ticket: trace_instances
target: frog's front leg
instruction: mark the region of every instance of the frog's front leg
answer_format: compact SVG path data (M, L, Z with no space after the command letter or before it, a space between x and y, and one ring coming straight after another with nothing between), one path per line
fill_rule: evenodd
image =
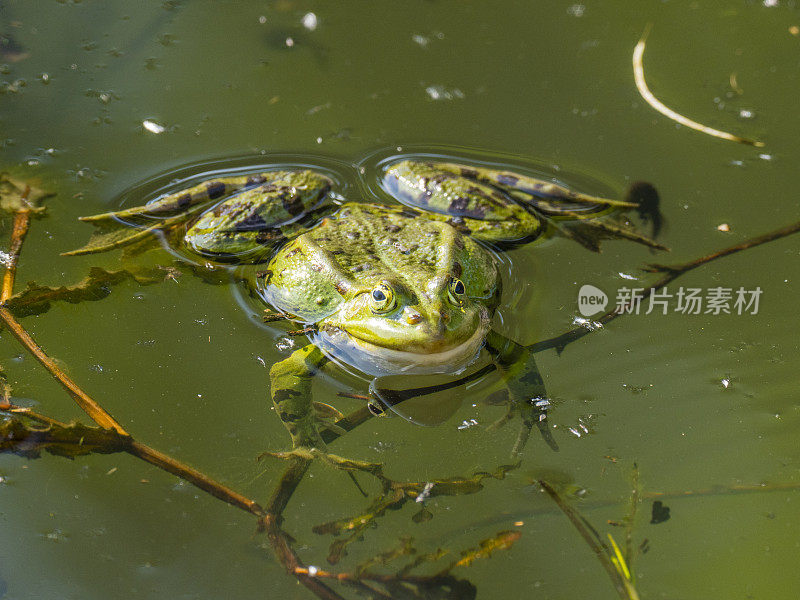
M327 358L314 344L309 344L273 366L270 371L272 401L279 417L291 436L293 449L301 448L324 448L325 445L319 433L317 411L312 400L311 388L313 375L328 362Z
M279 417L291 436L292 448L291 452L267 453L273 456L282 458L299 457L310 459L319 458L336 468L350 472L357 471L367 472L379 478L383 477L381 464L348 459L328 453L319 431L322 426L343 433L330 419L337 412L332 407L315 403L312 399L312 380L315 374L330 361L315 345L309 344L273 366L270 372L272 400Z
M533 352L528 348L517 343L492 330L486 338L486 348L492 354L494 362L505 381L510 403L509 409L510 413L518 412L522 419L522 428L512 451L514 455L521 453L527 441L532 427L536 425L546 443L554 450L558 451L558 446L553 437L548 425L546 411L548 404L547 394L543 379L534 360Z

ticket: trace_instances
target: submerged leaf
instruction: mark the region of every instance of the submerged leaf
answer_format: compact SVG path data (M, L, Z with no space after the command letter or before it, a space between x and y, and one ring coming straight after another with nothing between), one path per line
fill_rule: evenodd
M469 566L477 559L490 557L495 551L509 549L521 536L521 532L508 530L500 532L491 538L481 541L478 547L462 552L462 558L451 565L445 572L455 567Z
M396 547L384 552L378 554L369 558L355 567L354 572L357 575L366 572L368 568L374 565L386 565L400 557L416 554L416 550L413 544L413 539L410 535L400 538L400 544Z
M30 185L24 181L9 176L8 173L2 172L0 175L0 209L10 213L18 212L21 210L28 210L37 212L45 210L39 206L42 200L46 198L54 195L54 193L45 191Z
M26 289L9 298L5 305L17 316L26 316L45 313L50 309L53 302L62 301L74 304L84 301L95 301L103 299L109 295L111 286L130 280L142 285L148 285L163 281L165 277L163 271L159 269L126 269L110 271L97 267L92 267L86 277L76 284L69 286L54 287L38 285L34 282L29 282Z
M482 481L488 478L503 479L507 472L518 467L519 463L511 465L503 465L491 472L477 472L470 477L440 479L429 482L395 482L380 475L384 485L384 492L374 500L364 512L353 517L323 523L312 528L315 533L322 535L329 534L334 535L349 534L346 538L336 540L331 544L328 559L331 564L336 564L343 557L347 555L347 546L355 541L361 540L366 529L376 526L376 520L388 512L402 508L407 502L412 500L421 502L430 497L447 495L451 496L475 493L483 489ZM423 523L429 520L432 514L418 511L412 518L418 523Z
M42 450L57 456L72 458L93 453L114 453L124 451L131 439L113 430L87 426L79 423L63 424L51 424L44 426L27 422L24 412L5 413L5 419L0 422L0 452L11 453L28 458L40 458Z

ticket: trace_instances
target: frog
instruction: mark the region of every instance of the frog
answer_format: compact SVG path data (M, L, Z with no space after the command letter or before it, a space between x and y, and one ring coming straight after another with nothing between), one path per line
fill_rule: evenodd
M353 463L327 453L323 431L340 432L341 412L313 400L312 382L319 371L343 363L371 377L441 373L455 377L469 369L484 349L502 378L508 405L522 423L511 454L519 457L534 426L552 449L558 448L547 419L548 393L530 347L508 338L491 325L502 300L502 281L496 252L538 239L551 230L596 251L603 238L625 238L659 250L665 248L620 218L608 218L633 210L652 215L653 189L622 201L585 194L558 183L508 169L429 159L401 158L384 166L381 185L392 202L332 201L337 183L325 173L309 168L281 169L243 176L218 177L170 194L146 206L85 218L101 226L110 219L161 218L157 223L183 223L179 242L191 253L213 262L266 265L256 275L259 294L274 314L285 316L313 331L307 343L270 367L270 401L289 435L293 453L326 457L333 464L351 469ZM385 412L380 397L372 397L374 413Z

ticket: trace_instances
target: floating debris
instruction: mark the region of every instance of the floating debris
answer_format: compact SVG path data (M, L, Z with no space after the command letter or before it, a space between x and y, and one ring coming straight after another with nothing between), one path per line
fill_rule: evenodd
M757 147L764 147L763 142L741 137L703 125L684 116L667 107L654 96L646 84L643 67L643 56L645 48L646 38L649 32L649 26L636 46L633 53L633 67L636 86L643 99L654 109L665 116L685 126L712 136Z
M726 223L724 223L717 226L717 230L723 232L730 232L731 230L730 225Z
M142 127L146 130L154 134L160 134L166 131L166 127L155 122L151 120L144 120L142 123Z

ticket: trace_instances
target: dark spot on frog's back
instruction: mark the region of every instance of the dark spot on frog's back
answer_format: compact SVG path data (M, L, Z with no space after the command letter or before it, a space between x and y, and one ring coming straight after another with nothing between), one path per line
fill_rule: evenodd
M249 187L253 187L262 184L267 180L263 176L259 175L251 176L246 180L245 186L249 188Z
M283 194L281 197L282 207L292 216L296 216L303 212L304 208L301 197L297 194Z
M250 231L263 230L268 228L268 225L261 215L256 213L252 213L244 219L237 223L234 229L237 231Z
M350 287L343 282L342 281L338 281L335 286L336 291L341 295L344 296L347 292L349 288Z
M457 197L450 201L449 207L452 212L458 214L464 212L469 204L469 199L465 197Z
M225 194L226 188L225 184L220 182L209 182L206 187L206 191L210 199L217 199L221 197Z
M459 262L454 262L452 267L452 271L453 277L458 278L462 277L461 276L463 271L462 266Z
M461 170L461 175L464 177L471 179L476 179L478 175L478 172L474 169L466 167L462 167Z
M188 207L191 203L192 198L189 194L185 194L181 196L176 200L177 208L182 209Z
M517 184L518 178L515 176L508 174L499 174L497 177L498 184L502 185L513 186Z

